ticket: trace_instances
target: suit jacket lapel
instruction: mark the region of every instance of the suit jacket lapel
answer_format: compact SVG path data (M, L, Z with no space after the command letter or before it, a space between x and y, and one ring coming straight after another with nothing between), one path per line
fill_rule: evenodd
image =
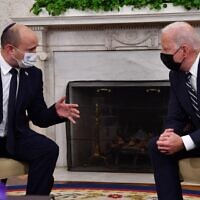
M25 69L20 69L19 85L18 90L17 99L16 110L17 108L17 112L20 107L23 101L23 98L26 97L25 91L26 93L27 89L26 91L27 84L28 72L27 73Z
M200 109L200 69L199 71L200 67L200 61L198 64L197 78L197 95L198 101L199 111Z

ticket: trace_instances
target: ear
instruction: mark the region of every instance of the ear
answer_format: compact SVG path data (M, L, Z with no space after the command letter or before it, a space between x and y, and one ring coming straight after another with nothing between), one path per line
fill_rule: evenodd
M183 56L186 57L188 56L191 50L191 47L187 46L189 45L184 44L184 46L183 44L181 48L183 52Z
M14 53L15 49L12 45L8 44L6 44L4 48L4 49L8 55L10 55Z

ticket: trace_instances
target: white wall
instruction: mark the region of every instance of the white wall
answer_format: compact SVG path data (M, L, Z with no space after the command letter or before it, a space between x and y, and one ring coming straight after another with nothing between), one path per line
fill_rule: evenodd
M34 4L34 0L1 0L0 3L0 32L2 32L3 28L8 24L11 22L11 18L20 17L27 17L34 16L34 14L32 13L30 13L30 7L31 9L33 2Z

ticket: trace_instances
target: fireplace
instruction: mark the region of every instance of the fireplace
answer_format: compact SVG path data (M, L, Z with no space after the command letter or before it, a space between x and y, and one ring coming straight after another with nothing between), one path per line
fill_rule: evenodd
M123 9L123 12L109 12L104 13L100 12L82 12L80 13L75 10L71 10L60 17L50 17L43 13L41 17L28 17L20 12L19 19L15 14L10 17L16 22L28 25L36 32L39 37L39 45L36 52L39 54L38 66L43 70L44 80L44 93L47 105L51 105L66 93L66 86L71 81L79 81L104 80L115 81L128 80L138 81L155 81L160 80L159 87L164 87L162 81L169 79L169 70L164 66L160 60L160 31L163 26L174 21L181 21L186 20L194 25L199 32L199 12L194 10L189 12L179 8L174 8L168 6L169 9L160 10L158 14L156 11L140 10L138 13L136 10L132 11L131 8ZM67 129L67 141L65 136L66 132L66 128L64 123L58 124L45 129L39 129L35 127L37 131L45 134L57 143L60 149L57 164L58 167L69 167L70 170L78 169L78 166L88 166L81 159L86 161L88 153L80 150L75 150L74 144L79 144L85 147L86 151L92 151L92 148L85 146L83 141L88 139L79 139L75 131L83 128L84 135L88 136L91 141L93 130L88 129L86 133L84 122L79 121L75 126L70 125ZM110 139L110 133L114 134L114 124L112 124L100 131L102 136L103 130L108 129ZM120 155L115 161L121 164L123 160ZM79 103L82 111L81 116L84 116L82 105L82 99ZM92 89L89 82L88 89ZM89 120L87 115L84 120ZM70 155L69 160L65 155ZM101 151L105 150L101 145ZM92 110L95 110L94 104ZM118 98L122 98L121 94ZM94 125L90 127L94 129ZM70 162L70 166L66 165ZM153 85L153 82L148 82ZM84 98L88 99L83 94ZM69 97L73 99L76 97Z
M69 98L69 102L74 102L78 103L80 107L81 117L76 125L66 124L67 132L67 165L69 170L74 171L78 171L133 172L152 172L147 150L147 146L149 139L158 134L162 131L165 119L169 92L169 81L73 81L68 83L66 91Z

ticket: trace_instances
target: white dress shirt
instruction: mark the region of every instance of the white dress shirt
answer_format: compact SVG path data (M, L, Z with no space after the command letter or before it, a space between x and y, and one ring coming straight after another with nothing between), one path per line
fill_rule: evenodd
M7 126L6 128L7 120L8 102L9 95L10 81L12 76L9 72L12 67L5 61L1 54L0 55L0 69L2 82L3 102L3 119L1 123L0 124L0 137L4 137L7 133ZM18 78L19 80L19 75Z
M191 79L191 84L195 91L197 91L197 79L198 67L200 56L200 54L198 54L198 55L190 70L188 71L192 74ZM196 146L191 137L189 136L191 135L184 135L186 136L182 136L182 139L185 147L187 151L194 149Z

